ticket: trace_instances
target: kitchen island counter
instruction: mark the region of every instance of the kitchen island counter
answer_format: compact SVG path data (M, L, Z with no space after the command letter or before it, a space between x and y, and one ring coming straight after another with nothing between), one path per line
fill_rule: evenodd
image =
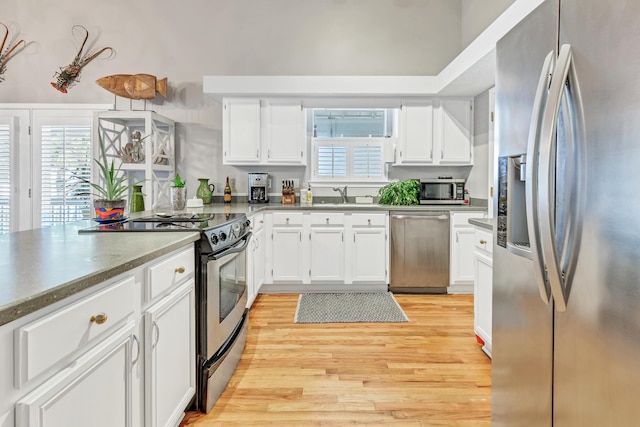
M198 232L150 233L99 233L79 234L77 230L93 226L93 221L79 221L67 224L0 235L0 268L3 273L0 283L0 326L5 324L100 283L108 279L192 243L200 237Z

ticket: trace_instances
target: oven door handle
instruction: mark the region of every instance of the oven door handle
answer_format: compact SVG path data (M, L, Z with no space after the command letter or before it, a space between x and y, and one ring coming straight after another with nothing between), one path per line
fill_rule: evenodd
M229 248L219 253L210 255L209 258L213 260L217 260L222 258L230 254L244 251L248 245L252 235L252 232L248 232L236 245Z

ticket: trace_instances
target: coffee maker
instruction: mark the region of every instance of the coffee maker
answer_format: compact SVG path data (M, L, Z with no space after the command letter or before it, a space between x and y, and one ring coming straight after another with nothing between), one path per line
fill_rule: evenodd
M268 192L268 173L248 173L248 203L269 203Z

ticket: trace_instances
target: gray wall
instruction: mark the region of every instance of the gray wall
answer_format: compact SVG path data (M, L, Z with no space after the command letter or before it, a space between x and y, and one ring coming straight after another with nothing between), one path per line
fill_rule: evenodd
M508 1L432 0L192 0L185 2L162 0L84 0L3 0L0 19L11 28L10 37L25 38L28 47L9 61L4 82L0 82L0 103L114 103L114 96L93 83L98 77L120 73L147 73L169 78L169 92L166 99L159 98L146 106L178 122L177 131L178 170L186 178L189 194L194 195L198 177L209 177L219 194L226 175L237 179L237 192L246 192L246 172L254 168L221 167L221 112L219 104L202 94L202 75L435 75L461 51L460 47L472 31L460 28L480 29ZM79 83L66 94L59 93L50 86L55 71L71 62L81 42L72 37L71 27L77 24L83 24L91 33L85 52L105 46L112 46L117 53L110 59L96 59L82 71ZM278 179L294 178L304 180L305 168L266 168ZM117 99L117 109L130 109L128 100ZM142 101L134 101L133 109L144 109ZM478 14L478 9L486 9L473 3L485 4L488 13Z
M466 47L505 10L516 0L492 0L488 1L470 0L461 0L461 51Z

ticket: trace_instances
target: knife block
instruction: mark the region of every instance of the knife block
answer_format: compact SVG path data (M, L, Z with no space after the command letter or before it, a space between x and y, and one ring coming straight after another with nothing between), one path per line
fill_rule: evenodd
M290 194L284 194L283 192L282 197L282 204L295 204L295 195L294 193Z

